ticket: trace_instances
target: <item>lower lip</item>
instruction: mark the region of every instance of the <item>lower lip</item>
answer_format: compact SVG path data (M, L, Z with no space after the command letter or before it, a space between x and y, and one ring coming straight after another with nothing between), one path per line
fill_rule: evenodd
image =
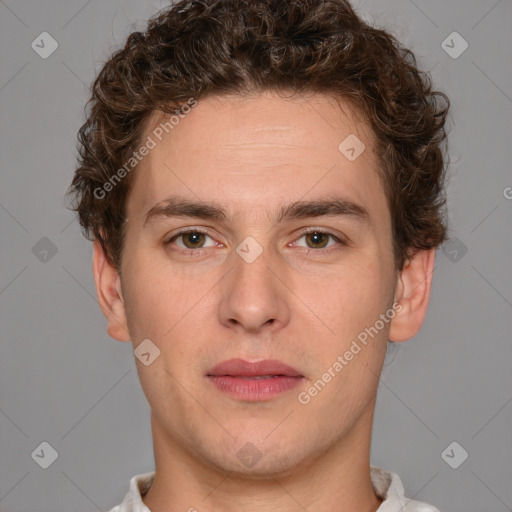
M295 388L302 381L302 377L297 377L279 376L263 379L247 378L228 376L208 376L209 380L221 391L237 399L254 402L268 400L280 394Z

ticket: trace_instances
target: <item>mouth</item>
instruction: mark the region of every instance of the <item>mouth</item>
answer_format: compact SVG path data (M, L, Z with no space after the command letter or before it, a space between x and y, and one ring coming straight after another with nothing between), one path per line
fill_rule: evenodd
M304 379L303 375L293 368L277 360L267 360L256 362L251 362L240 359L230 359L219 364L212 368L206 376L216 389L236 399L251 402L266 401L294 388Z

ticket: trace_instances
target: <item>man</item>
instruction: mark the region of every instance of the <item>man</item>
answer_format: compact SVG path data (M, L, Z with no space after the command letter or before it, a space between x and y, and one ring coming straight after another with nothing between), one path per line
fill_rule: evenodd
M133 477L124 501L111 512L233 511L238 510L397 512L436 511L436 507L406 499L398 474L369 465L371 434L378 383L388 342L403 342L418 333L427 312L436 248L445 238L442 144L449 99L431 89L429 77L416 69L414 57L387 33L364 24L345 1L204 0L178 3L150 21L146 32L130 34L125 46L107 62L94 83L91 112L80 132L80 163L71 187L84 232L94 240L93 269L98 299L113 339L132 342L141 384L150 406L156 470Z

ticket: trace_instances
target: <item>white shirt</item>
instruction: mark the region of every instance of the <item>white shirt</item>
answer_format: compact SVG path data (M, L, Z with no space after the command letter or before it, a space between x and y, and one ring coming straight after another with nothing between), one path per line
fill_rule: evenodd
M404 488L400 478L396 473L373 466L370 466L370 474L373 486L378 497L384 500L376 512L440 512L439 509L425 503L407 499L404 495ZM149 489L153 482L155 471L134 476L130 481L129 490L121 504L113 508L108 512L151 512L149 508L145 506L141 498Z

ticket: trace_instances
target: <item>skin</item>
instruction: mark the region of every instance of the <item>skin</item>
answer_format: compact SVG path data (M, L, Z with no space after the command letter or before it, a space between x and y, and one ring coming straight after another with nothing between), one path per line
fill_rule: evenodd
M142 500L151 510L164 512L192 510L205 511L376 511L382 500L375 495L370 479L369 456L376 393L388 338L399 343L417 334L427 311L435 251L417 251L400 273L393 264L390 214L382 184L378 177L373 134L348 105L318 94L290 99L267 92L244 97L229 96L205 98L144 158L136 172L127 204L127 230L120 275L108 262L98 241L94 246L93 269L100 306L107 319L109 336L120 341L131 341L134 349L148 337L161 353L148 367L136 359L139 379L150 406L156 468L155 482ZM304 377L299 387L264 402L249 402L228 397L209 382L205 375L218 362L237 357L252 361L275 358L297 369ZM278 208L293 201L322 199L329 195L342 196L365 207L370 215L367 224L348 216L327 216L275 223ZM191 218L159 218L144 229L145 212L171 194L225 205L228 222ZM306 406L298 402L297 394L310 388L350 346L359 333L376 322L397 301L402 309ZM350 133L365 143L365 152L351 162L337 148ZM251 264L242 259L235 250L250 235L264 251ZM236 453L250 441L262 455L253 467L244 467ZM164 244L183 227L209 229L208 236L187 242L185 235L168 245ZM300 233L309 227L346 237L346 246L329 237L319 240ZM154 112L146 127L144 139L161 120Z

